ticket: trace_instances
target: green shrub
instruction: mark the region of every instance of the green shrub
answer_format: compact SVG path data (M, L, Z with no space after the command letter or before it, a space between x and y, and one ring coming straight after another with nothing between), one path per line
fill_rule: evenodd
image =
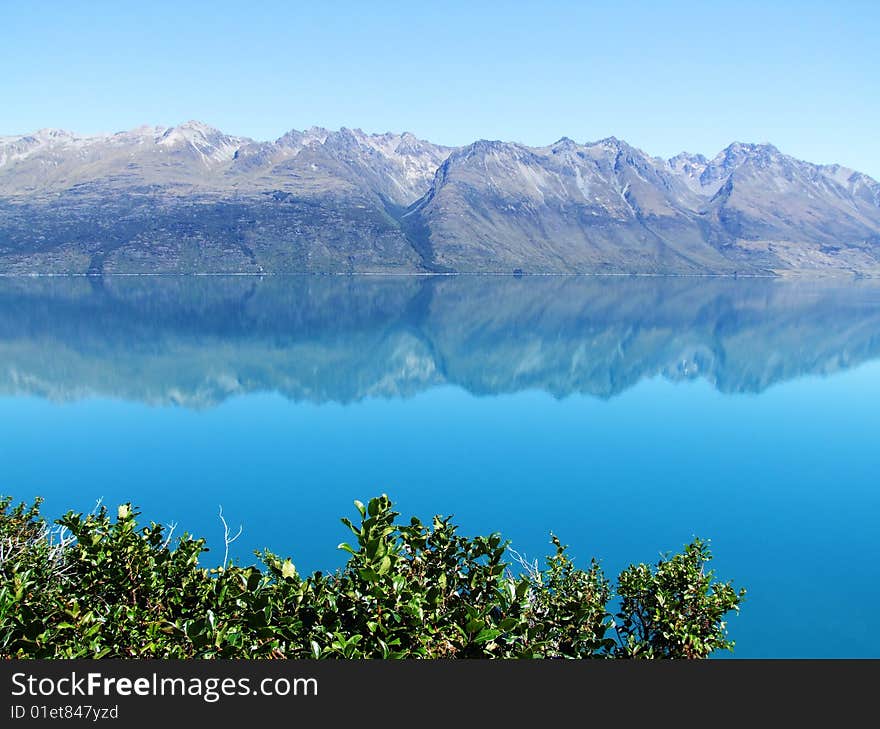
M449 518L435 517L430 527L414 518L404 526L385 495L357 505L359 522L342 519L354 538L338 546L349 554L347 564L335 573L300 576L292 562L267 551L258 554L262 566L223 566L208 570L199 565L206 541L185 534L174 541L161 524L138 527L139 512L126 503L113 518L103 506L91 515L68 513L52 527L39 514L40 503L12 507L11 498L0 499L0 657L65 658L90 657L227 658L703 658L718 649L734 648L727 638L725 616L738 609L744 594L704 569L712 557L705 542L696 540L680 554L662 559L656 566L633 565L620 574L615 591L594 559L587 570L576 569L558 538L551 537L555 550L543 568L516 560L518 571L504 558L513 552L498 534L463 538Z

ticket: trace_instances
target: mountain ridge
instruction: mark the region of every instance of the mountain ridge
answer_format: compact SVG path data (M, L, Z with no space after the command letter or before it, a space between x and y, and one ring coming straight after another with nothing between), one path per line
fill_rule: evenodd
M407 132L372 134L350 128L291 130L271 142L231 135L195 119L173 127L145 126L112 134L84 135L48 127L29 134L0 137L0 271L9 273L216 272L474 272L724 274L835 273L880 274L880 182L842 165L817 165L786 155L772 144L733 142L713 157L683 152L669 159L654 157L614 136L581 144L565 136L542 148L498 140L478 140L462 147L439 146Z

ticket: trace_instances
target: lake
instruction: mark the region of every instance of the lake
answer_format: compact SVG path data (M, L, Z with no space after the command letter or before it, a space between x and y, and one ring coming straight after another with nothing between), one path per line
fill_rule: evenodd
M300 571L336 568L343 560L335 545L347 537L338 517L354 515L352 501L387 492L404 515L454 514L466 534L499 531L530 558L550 553L549 531L559 534L581 566L596 555L611 577L632 561L653 561L697 535L711 539L717 574L749 589L741 614L729 622L737 657L880 657L880 636L874 628L880 583L880 282L696 278L564 277L198 277L0 278L0 491L21 500L43 495L48 515L133 501L145 516L209 538L209 561L223 559L219 505L232 526L245 528L232 553L245 562L262 546L292 557Z

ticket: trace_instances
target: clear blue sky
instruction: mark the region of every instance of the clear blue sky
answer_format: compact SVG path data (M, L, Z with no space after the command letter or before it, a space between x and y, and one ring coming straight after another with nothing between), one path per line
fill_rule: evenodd
M147 123L171 125L194 117L233 133L266 139L309 125L359 127L367 131L405 130L452 146L487 137L544 145L564 135L584 142L615 134L652 154L669 156L685 149L712 155L731 141L771 141L787 153L816 162L842 162L880 178L880 53L880 3L870 1L612 2L479 2L424 3L340 2L136 2L14 2L0 2L0 99L0 134L15 134L50 126L82 132L115 131Z

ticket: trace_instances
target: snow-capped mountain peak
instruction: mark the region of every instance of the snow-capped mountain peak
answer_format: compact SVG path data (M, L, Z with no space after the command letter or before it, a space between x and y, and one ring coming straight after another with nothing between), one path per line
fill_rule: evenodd
M165 130L157 140L158 145L164 147L189 147L197 153L205 163L209 164L229 161L233 159L237 150L244 144L250 141L244 138L230 136L211 126L195 120L191 120L182 124Z

